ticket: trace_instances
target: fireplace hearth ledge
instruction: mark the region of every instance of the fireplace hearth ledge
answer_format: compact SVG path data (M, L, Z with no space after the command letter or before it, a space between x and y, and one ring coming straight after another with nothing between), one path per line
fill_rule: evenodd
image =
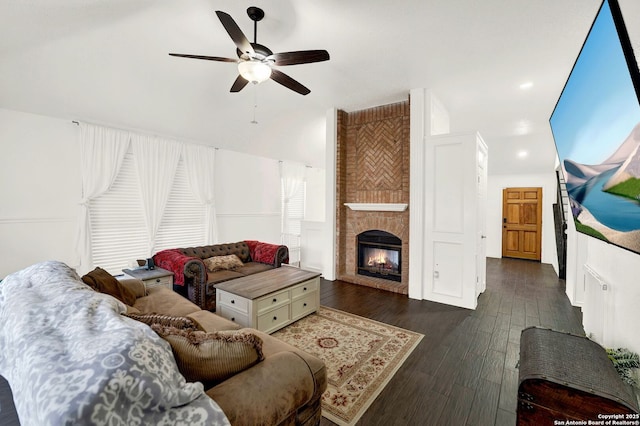
M403 203L344 203L344 205L355 211L381 211L400 212L405 211L409 204Z

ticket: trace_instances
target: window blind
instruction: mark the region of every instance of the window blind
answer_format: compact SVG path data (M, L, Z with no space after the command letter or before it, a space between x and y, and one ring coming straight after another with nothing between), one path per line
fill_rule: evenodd
M94 266L98 266L113 274L121 274L121 269L129 267L132 260L146 258L147 240L139 187L137 180L137 167L130 149L125 156L119 173L110 189L104 194L91 201L90 206L92 260Z
M290 199L287 211L288 213L287 219L283 221L282 234L281 236L282 244L287 245L289 250L290 264L295 265L299 265L300 259L300 246L301 224L304 218L304 212L306 189L306 182L304 182L294 196ZM282 211L285 212L284 205L284 196L282 196Z
M205 213L205 206L194 197L190 189L184 160L180 159L177 168L170 194L156 238L155 247L156 252L166 249L181 247L187 247L204 245L205 241L204 227Z
M102 268L113 274L120 274L122 269L130 267L133 260L146 258L155 253L147 253L148 238L145 226L137 174L137 168L131 149L125 156L119 173L109 191L91 202L90 209L92 252L93 264ZM184 161L180 158L169 197L156 238L154 251L157 252L163 249L203 245L205 237L204 232L205 207L196 200L189 187Z

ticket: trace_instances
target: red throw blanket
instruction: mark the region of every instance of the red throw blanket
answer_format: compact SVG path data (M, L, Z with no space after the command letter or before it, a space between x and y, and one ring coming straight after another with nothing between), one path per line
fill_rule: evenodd
M157 266L170 271L174 273L174 284L184 286L184 265L192 259L191 257L185 255L176 249L169 249L167 250L161 251L154 255L154 261Z
M245 240L249 248L252 261L257 262L273 265L275 265L276 261L276 256L277 252L280 247L279 245L269 243L265 243L253 240ZM288 259L284 262L284 263L288 263Z

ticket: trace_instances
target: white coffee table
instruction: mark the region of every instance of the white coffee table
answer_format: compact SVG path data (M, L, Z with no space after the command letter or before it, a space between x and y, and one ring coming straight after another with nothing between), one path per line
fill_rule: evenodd
M292 267L281 267L267 271L228 281L215 285L216 291L216 313L244 327L255 328L267 333L272 333L305 316L317 311L320 305L320 273L312 272Z

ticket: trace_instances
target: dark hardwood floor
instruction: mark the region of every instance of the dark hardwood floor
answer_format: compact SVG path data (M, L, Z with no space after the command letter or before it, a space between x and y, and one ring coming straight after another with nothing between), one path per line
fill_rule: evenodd
M337 281L323 281L321 287L321 304L425 334L424 338L415 350L359 421L357 425L515 425L518 378L519 341L521 331L528 326L541 326L583 335L580 310L571 306L565 294L564 280L559 280L552 266L524 260L489 258L487 262L487 290L479 297L477 310L473 311L430 302L409 299L405 296ZM323 417L321 426L334 425Z
M526 327L536 325L584 335L579 309L572 307L564 292L564 281L559 279L550 265L527 261L489 258L487 262L487 289L479 298L477 310L473 311L426 301L413 300L402 295L337 281L323 281L321 287L321 304L407 329L422 333L425 337L360 420L357 425L515 425L520 331ZM0 376L0 426L18 425L10 391ZM334 424L323 418L320 425L329 426Z

